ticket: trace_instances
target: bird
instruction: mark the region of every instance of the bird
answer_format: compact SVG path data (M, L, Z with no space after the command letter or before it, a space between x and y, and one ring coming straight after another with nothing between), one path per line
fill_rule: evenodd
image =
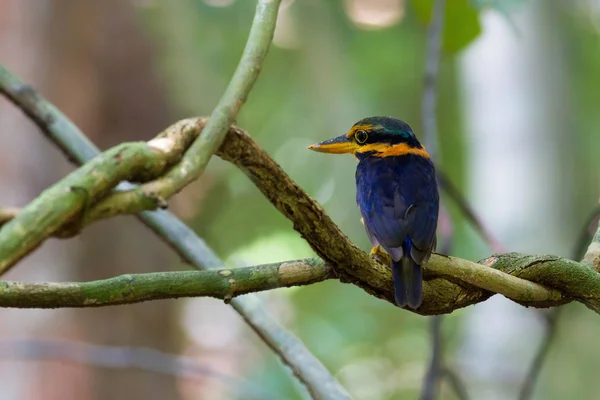
M436 233L439 208L439 196L434 165L424 146L419 142L410 126L406 122L392 117L376 116L362 119L355 123L346 134L311 145L308 149L319 152L336 154L351 153L359 160L356 170L356 199L368 237L373 246L371 256L386 255L381 251L382 247L389 256L394 286L394 299L397 306L418 309L422 303L422 265L427 262L436 246Z

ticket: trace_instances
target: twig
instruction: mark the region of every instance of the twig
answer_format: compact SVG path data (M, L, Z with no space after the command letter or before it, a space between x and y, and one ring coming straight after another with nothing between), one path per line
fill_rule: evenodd
M424 140L429 153L435 161L438 157L437 120L436 116L437 92L437 79L439 70L441 42L442 36L444 18L445 0L436 0L433 9L432 21L428 30L426 57L425 66L424 89L422 104L422 117Z
M436 87L439 69L445 5L445 0L435 0L432 18L428 33L425 69L424 90L422 104L422 119L424 139L428 152L435 161L438 157L439 151L437 136L436 108L437 100L437 92ZM495 237L478 216L469 203L447 175L438 168L436 174L439 185L457 205L461 211L487 243L493 253L503 253L507 250Z
M152 300L188 297L213 297L230 302L233 297L253 292L314 283L330 278L331 269L322 262L307 259L286 262L230 269L213 269L201 271L185 271L131 274L101 280L86 282L71 282L57 283L51 282L31 283L8 281L0 281L0 307L27 308L99 307L113 305L137 303Z
M441 328L443 316L431 316L430 323L430 330L432 347L431 348L431 358L427 372L425 376L421 398L423 400L432 400L436 398L441 377L444 375L443 366L443 340Z
M250 326L263 338L268 338L267 345L287 364L315 398L336 400L350 398L344 390L317 358L312 355L304 346L302 342L271 318L267 311L256 305L257 300L249 296L243 299L232 299L231 304ZM36 122L44 134L54 143L75 163L81 165L99 154L99 150L87 138L68 118L34 91L0 65L0 92L4 94ZM171 246L173 250L197 269L207 269L225 265L206 244L185 224L170 212L159 210L152 212L143 212L138 215L139 219ZM116 189L121 190L130 190L136 186L128 183L122 183ZM264 321L271 321L267 325Z
M444 376L459 400L468 400L469 398L468 393L462 381L459 376L455 372L455 371L447 367L445 367L443 372Z
M455 203L468 220L487 243L493 253L505 253L507 250L502 244L491 232L483 222L460 191L443 171L437 170L436 175L439 185Z
M0 208L0 226L3 225L13 219L20 211L20 209L15 207L8 207L4 208Z
M346 391L339 383L327 370L323 365L314 361L314 356L307 351L302 341L291 334L285 337L265 333L276 332L282 330L279 324L269 313L265 312L259 300L255 296L248 299L233 299L231 303L238 312L270 348L279 348L285 345L285 351L275 351L285 363L291 367L294 374L301 382L313 383L307 386L311 395L315 399L352 399Z
M595 233L583 259L584 262L590 264L595 271L600 272L600 219L596 228Z
M177 378L195 380L202 378L207 378L219 381L225 388L243 398L262 399L277 399L275 395L252 383L241 378L227 375L197 361L192 357L165 353L154 349L139 347L123 347L92 344L68 340L46 339L2 339L0 343L0 362L17 359L58 361L90 365L96 367L123 369L135 368L146 371L173 376Z
M544 318L546 323L545 335L531 365L528 373L524 380L523 385L519 394L519 400L527 400L532 397L534 388L542 368L543 364L546 359L556 333L558 320L561 308L556 308L544 314Z
M234 298L230 303L233 307L270 348L289 366L294 374L307 388L313 398L326 400L349 399L349 395L318 359L309 352L301 341L277 322L264 308L255 296L248 295L243 298ZM144 212L143 221L174 249L181 257L201 269L223 265L223 263L206 243L192 231L181 221L165 211L160 210L155 212Z
M439 148L437 135L437 81L439 70L441 43L444 19L445 0L436 0L432 12L432 21L429 27L428 33L425 66L424 89L422 104L422 120L425 146L433 160L438 160ZM431 356L428 368L425 375L421 395L421 400L434 400L437 396L439 386L443 373L443 351L442 322L443 316L437 315L430 318ZM449 254L452 246L453 238L452 222L445 207L440 205L439 225L445 224L437 231L442 238L443 245L442 254Z
M597 219L600 217L600 206L596 206L590 213L586 219L582 227L578 238L572 252L573 256L573 259L580 259L584 257L587 248L590 244L596 230L595 228L600 224L600 220ZM593 226L594 222L597 225Z

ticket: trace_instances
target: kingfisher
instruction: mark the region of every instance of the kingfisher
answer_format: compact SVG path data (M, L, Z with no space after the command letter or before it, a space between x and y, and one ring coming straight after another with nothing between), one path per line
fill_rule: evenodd
M356 175L356 199L368 237L373 246L371 255L382 255L381 248L389 255L394 285L395 302L397 306L416 309L422 304L422 264L427 262L436 245L436 234L439 206L439 197L433 162L426 150L420 143L408 124L395 118L378 116L361 119L344 135L309 146L311 150L333 154L352 153L358 160Z

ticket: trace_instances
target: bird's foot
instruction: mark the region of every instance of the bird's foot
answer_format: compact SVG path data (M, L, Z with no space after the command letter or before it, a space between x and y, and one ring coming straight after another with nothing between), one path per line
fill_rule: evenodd
M390 261L390 257L387 253L383 252L380 245L373 247L370 252L371 257L373 258L380 263L387 265L389 265Z

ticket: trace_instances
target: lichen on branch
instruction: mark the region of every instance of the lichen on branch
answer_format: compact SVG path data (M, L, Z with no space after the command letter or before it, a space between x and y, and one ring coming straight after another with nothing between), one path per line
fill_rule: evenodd
M156 149L143 142L120 144L119 145L93 159L43 192L0 229L0 274L4 273L21 259L39 246L44 240L53 235L62 227L85 219L86 211L95 200L104 196L120 182L125 180L142 182L161 174L181 156L179 152L165 153ZM156 207L161 201L155 196L148 195L139 199L145 203L149 202Z
M510 253L492 256L478 264L471 261L434 254L428 264L424 265L426 280L424 284L424 302L417 312L426 315L449 313L456 309L485 300L495 293L499 293L523 305L538 307L548 307L560 305L575 299L598 312L600 308L600 276L586 263L581 263L553 256L535 256ZM302 235L321 258L318 262L333 266L336 275L341 281L355 284L373 295L393 302L391 274L387 266L380 264L349 241L318 204L307 194L240 128L232 126L216 154L240 168L256 185L270 202L293 223L293 227ZM89 212L90 216L109 215L96 210L126 210L141 208L143 199L152 197L151 182L135 190L108 194L92 206ZM176 142L191 143L201 134L206 122L206 118L194 118L181 121L168 128L150 143L167 143L167 139ZM185 146L179 146L177 151L184 152Z
M331 268L323 263L315 263L310 260L296 260L278 263L230 269L214 269L199 271L184 271L130 274L102 280L86 282L66 282L62 283L50 282L33 283L9 281L0 281L0 307L21 308L39 308L92 307L137 303L152 300L188 297L212 297L229 301L234 297L248 293L319 282L331 278Z

